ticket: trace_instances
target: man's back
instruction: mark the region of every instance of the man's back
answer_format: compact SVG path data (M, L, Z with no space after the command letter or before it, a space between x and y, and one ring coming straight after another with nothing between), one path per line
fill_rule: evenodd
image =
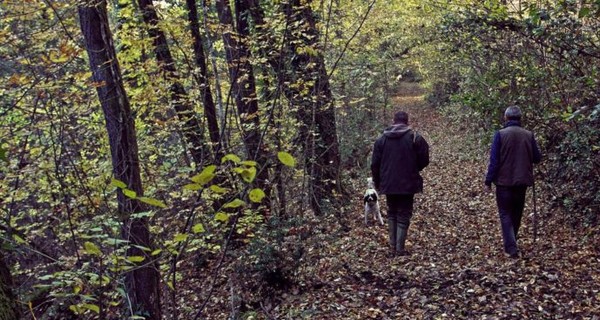
M533 141L533 134L529 131L519 126L508 126L499 131L501 141L500 156L500 166L497 179L497 184L505 186L531 186L533 183L533 164L534 160Z
M395 124L384 131L383 135L377 139L374 148L372 162L372 173L377 187L382 194L412 194L422 192L423 188L423 180L419 173L429 162L428 144L424 139L405 124Z

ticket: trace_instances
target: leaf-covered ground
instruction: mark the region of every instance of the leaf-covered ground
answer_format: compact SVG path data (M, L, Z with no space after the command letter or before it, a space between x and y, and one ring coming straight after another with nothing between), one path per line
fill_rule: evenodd
M431 164L424 170L425 192L417 196L407 247L413 254L407 257L390 257L387 245L387 227L371 222L369 226L364 225L360 190L357 190L355 209L346 213L342 230L335 219L327 219L307 246L291 282L272 293L272 297L254 305L255 312L239 313L246 318L265 319L491 319L600 319L600 248L597 230L577 231L562 225L559 212L550 212L543 195L538 195L539 229L537 242L532 242L531 195L530 190L519 243L523 257L517 260L505 257L502 251L500 229L493 194L485 192L482 184L488 157L474 136L446 120L444 116L426 105L419 95L406 95L395 99L398 108L407 110L411 116L411 125L426 137L431 147ZM219 290L207 307L205 315L216 319L231 315L230 302L233 291ZM223 274L222 284L227 283Z

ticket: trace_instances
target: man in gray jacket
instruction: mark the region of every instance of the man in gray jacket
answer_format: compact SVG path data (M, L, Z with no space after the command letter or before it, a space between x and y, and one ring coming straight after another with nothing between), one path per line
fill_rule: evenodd
M408 116L407 112L399 111L394 116L394 124L388 128L384 132L375 142L372 156L371 167L372 175L375 186L379 193L386 195L388 210L389 241L393 252L398 255L407 255L408 253L405 249L405 242L413 210L414 194L422 192L423 188L423 180L419 172L429 164L429 146L424 138L408 126Z
M501 225L505 253L512 258L519 258L517 239L525 202L526 188L534 184L533 169L533 164L541 162L541 155L536 141L532 132L521 127L521 110L516 106L510 106L505 111L505 123L504 128L496 132L492 143L488 170L485 181L486 188L490 191L492 182L496 185L496 198Z

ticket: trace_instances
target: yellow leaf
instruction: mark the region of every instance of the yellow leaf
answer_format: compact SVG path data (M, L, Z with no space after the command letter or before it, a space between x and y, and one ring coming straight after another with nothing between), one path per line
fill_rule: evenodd
M240 164L251 167L255 167L259 164L255 161L247 160L246 161L242 161Z
M221 187L217 185L211 185L210 188L210 190L218 194L223 194L229 191L227 190L229 189Z
M215 165L210 165L206 167L205 167L201 173L191 178L192 181L198 184L203 185L204 185L212 180L215 176L214 171L215 173L216 167Z
M216 221L227 222L229 218L229 215L223 212L218 212L215 216L214 218Z
M92 304L82 304L82 307L86 309L90 310L96 313L100 313L100 309L99 306Z
M21 244L25 244L26 242L23 238L16 234L13 234L13 238L17 243Z
M199 224L194 225L192 229L192 230L195 234L205 232L205 230L202 224L199 223Z
M255 188L249 192L249 198L252 202L256 203L260 203L262 200L266 195L262 189Z
M183 186L183 190L184 189L192 191L196 191L202 189L202 185L193 183L195 184L187 184Z
M127 260L134 263L141 262L145 260L145 257L143 256L131 256L127 257Z
M102 253L100 249L94 243L90 242L85 242L84 245L84 250L87 254L94 255L98 255L98 256L102 255Z
M237 164L241 162L241 160L237 155L233 154L228 154L221 158L221 163L223 163L227 161L231 161Z
M245 202L237 198L232 201L227 203L224 206L223 204L223 208L237 208L242 206L245 205Z
M138 200L139 200L150 205L162 208L166 208L167 207L165 203L157 199L146 197L139 197Z
M123 194L127 197L130 198L135 199L137 197L137 193L135 191L128 189L124 188L126 189L122 189Z
M290 154L286 152L278 152L277 156L280 161L281 162L285 165L290 167L294 167L296 163L294 157Z
M176 242L181 242L185 241L188 237L188 235L187 234L177 233L174 237L173 241Z

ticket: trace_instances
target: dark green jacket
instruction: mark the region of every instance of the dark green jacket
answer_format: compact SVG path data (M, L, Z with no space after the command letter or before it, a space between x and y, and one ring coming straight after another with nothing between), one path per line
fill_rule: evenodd
M422 192L423 188L423 180L419 172L429 164L429 146L425 139L405 124L397 124L386 129L382 135L376 140L373 151L371 165L372 176L377 190L382 194L413 194Z

